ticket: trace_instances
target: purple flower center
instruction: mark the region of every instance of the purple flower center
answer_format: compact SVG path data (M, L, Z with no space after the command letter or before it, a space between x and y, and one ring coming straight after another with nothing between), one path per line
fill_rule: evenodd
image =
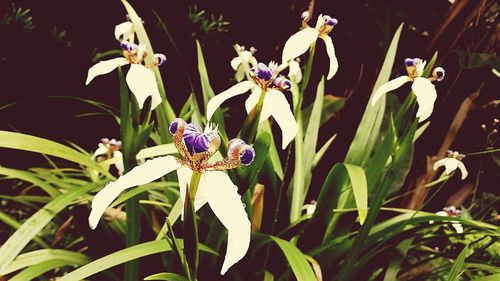
M218 134L214 132L206 133L201 133L201 129L196 123L191 123L186 126L183 136L184 142L189 152L193 155L196 153L206 152L209 148L212 141Z
M249 147L249 148L245 150L240 153L240 162L244 165L250 165L253 161L255 156L255 152L253 148Z
M176 132L178 127L178 120L173 120L170 125L169 127L169 131L173 136Z
M120 44L120 46L122 49L123 50L130 52L137 48L137 45L134 44L127 41L121 41Z
M338 20L327 15L323 17L324 23L325 24L333 27L334 26L338 24Z
M416 66L416 62L413 60L415 59L407 58L404 60L405 66L409 67Z
M163 54L155 54L154 56L156 59L158 63L158 66L162 66L161 65L166 62L166 56Z
M272 70L265 65L261 63L254 69L256 77L265 81L269 81L273 77L273 73Z

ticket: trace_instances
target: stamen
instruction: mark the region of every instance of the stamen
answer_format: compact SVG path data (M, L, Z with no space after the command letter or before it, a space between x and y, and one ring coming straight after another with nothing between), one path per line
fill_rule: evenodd
M439 82L443 80L445 76L445 72L444 68L440 67L436 67L433 71L432 74L435 79Z
M406 58L404 61L406 67L410 67L414 66L412 67L416 66L416 62L412 59L410 58Z
M138 46L135 44L131 43L127 41L121 41L120 43L120 47L123 48L121 49L129 52L131 52L136 49L137 49Z

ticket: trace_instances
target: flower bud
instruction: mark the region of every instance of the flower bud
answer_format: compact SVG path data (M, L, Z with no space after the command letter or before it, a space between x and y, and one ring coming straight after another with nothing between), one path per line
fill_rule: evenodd
M228 157L229 159L233 159L238 158L240 163L246 166L250 165L253 161L255 157L255 150L241 139L236 138L231 140L230 141L228 145Z
M289 90L291 88L291 84L290 80L287 79L283 77L277 77L273 82L275 86L283 90Z

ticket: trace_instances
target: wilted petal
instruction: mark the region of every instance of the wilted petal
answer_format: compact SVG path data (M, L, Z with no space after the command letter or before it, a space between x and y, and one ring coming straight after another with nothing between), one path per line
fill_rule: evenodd
M411 87L417 98L417 102L419 106L417 112L416 117L419 118L419 122L426 120L431 115L434 105L434 103L437 97L437 93L434 85L428 79L420 77L416 77Z
M188 187L190 183L193 171L187 167L183 166L177 170L177 173L179 182L180 194L182 202L182 206L184 206L186 198L185 199L186 191L186 187ZM197 191L195 196L194 207L195 212L200 208L207 202L205 193L207 189L206 181L204 179L204 175L202 175L199 183ZM184 208L181 208L181 219L184 220Z
M114 34L116 39L119 40L128 40L131 36L133 33L133 26L132 22L126 21L116 26L115 29Z
M468 176L468 172L464 164L463 163L463 162L456 160L460 163L458 163L458 168L460 169L461 173L461 179L463 180Z
M458 163L461 162L456 159L452 158L447 158L447 162L446 160L444 167L445 165L445 173L448 174L449 174L458 168Z
M328 56L330 57L329 72L326 80L330 80L336 73L338 69L338 61L335 54L335 49L330 36L326 35L327 36L322 36L323 41L324 40Z
M221 93L210 99L207 105L206 115L208 120L211 120L212 116L222 103L228 99L246 92L256 85L250 81L245 81L237 84L231 87L225 91Z
M301 80L302 78L302 72L300 66L298 62L294 60L291 60L289 63L289 71L288 75L290 78L293 77L298 84Z
M115 158L117 160L114 165L115 165L116 168L120 175L123 175L124 170L123 157L121 152L119 151L114 151L113 154L113 158Z
M399 77L389 81L384 84L379 88L377 90L373 95L371 101L372 106L376 105L375 104L381 96L388 92L398 88L400 87L407 82L411 81L410 80L408 76L401 76Z
M312 43L316 41L318 37L319 33L315 28L307 27L291 36L287 41L284 46L282 56L282 63L285 63L301 55L307 51Z
M237 188L232 182L228 175L220 171L211 171L204 174L207 187L210 192L206 193L209 205L216 216L228 231L228 238L226 254L221 271L222 275L233 265L246 255L250 242L251 225L246 212Z
M151 109L156 108L161 102L161 98L159 92L158 87L155 76L153 71L140 64L131 64L130 70L128 72L126 78L127 83L130 89L136 98L140 109L142 108L147 97L151 96Z
M276 121L280 127L282 132L282 149L285 149L288 144L293 140L296 135L298 130L298 126L292 111L288 102L286 98L283 93L277 90L271 89L267 94L269 97L269 101L263 105L268 107L267 108Z
M92 203L92 209L89 218L89 224L92 229L95 229L100 219L105 211L118 196L124 190L132 187L145 184L151 182L180 167L180 165L174 156L165 156L163 157L158 157L147 161L143 164L134 168L131 171L120 177L115 181L109 183L94 196Z
M128 61L123 57L119 57L121 58L116 58L104 61L100 61L100 62L92 66L88 71L87 79L85 84L87 85L97 76L109 73L119 66L122 66L128 64Z

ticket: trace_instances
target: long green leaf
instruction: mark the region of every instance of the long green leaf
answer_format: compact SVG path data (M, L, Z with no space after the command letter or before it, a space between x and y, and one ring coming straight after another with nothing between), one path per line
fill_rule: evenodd
M189 281L187 278L181 275L174 273L162 272L164 273L159 273L148 276L145 278L143 279L146 280L156 280L175 281Z
M457 258L453 264L453 265L448 276L448 281L455 281L459 280L459 277L463 270L464 266L465 259L469 253L469 249L467 244Z
M104 170L97 162L93 161L90 157L62 144L42 138L15 132L4 131L0 131L0 147L35 152L62 158L97 170L111 178L114 177L109 172Z
M24 222L22 226L4 243L0 249L0 272L3 272L12 261L22 250L52 219L56 215L79 197L85 194L96 187L95 185L89 185L89 186L77 188L70 191L55 198L41 209Z
M37 264L31 266L25 269L8 280L13 281L21 281L32 280L41 275L51 270L64 266L74 265L76 264L69 263L65 260L61 259L57 259L53 260L43 261Z
M368 210L368 200L367 183L366 176L363 169L359 166L348 164L344 164L349 176L358 212L360 224L363 224L366 218Z
M1 211L0 212L0 221L1 221L7 225L8 225L17 230L18 229L21 227L21 223L20 223L16 220L8 215ZM50 247L47 243L40 238L35 236L36 237L33 237L34 242L35 242L41 246L41 247L48 248ZM4 275L1 273L0 271L0 275Z
M35 174L27 171L20 170L8 168L0 166L0 175L4 175L10 178L14 178L29 182L41 188L48 194L52 197L55 197L61 193L55 188L51 186L51 185L44 181Z

